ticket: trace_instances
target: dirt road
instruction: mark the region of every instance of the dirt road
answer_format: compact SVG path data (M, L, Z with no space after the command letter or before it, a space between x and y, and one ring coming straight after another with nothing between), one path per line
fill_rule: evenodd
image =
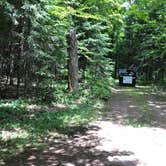
M92 124L83 132L72 137L53 137L46 140L47 146L42 149L36 149L28 148L21 154L6 163L6 165L21 166L27 165L30 166L52 166L56 165L63 166L131 166L162 166L166 165L166 103L165 98L156 94L149 94L145 92L142 92L142 89L130 89L123 88L121 89L114 89L112 94L105 109L106 111L104 118ZM137 90L137 93L134 92Z

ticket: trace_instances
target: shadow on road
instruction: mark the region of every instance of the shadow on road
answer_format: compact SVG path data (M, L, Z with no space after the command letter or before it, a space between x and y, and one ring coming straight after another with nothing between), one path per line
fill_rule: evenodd
M26 148L23 153L21 153L5 163L5 165L10 166L65 166L117 166L136 166L139 162L136 160L131 161L123 158L128 156L133 155L133 153L129 151L122 151L114 150L110 152L97 149L96 148L100 143L102 140L95 133L100 129L99 127L94 125L95 126L90 126L86 132L82 135L74 135L73 137L57 138L59 137L52 138L48 138L46 142L47 146L44 150L35 149L31 147ZM122 160L116 159L116 157L122 157Z

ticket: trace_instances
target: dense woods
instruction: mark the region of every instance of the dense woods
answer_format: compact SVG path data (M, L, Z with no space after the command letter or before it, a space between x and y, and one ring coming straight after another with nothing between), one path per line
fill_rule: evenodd
M166 51L165 47L166 39L166 4L165 0L158 1L156 0L149 1L147 0L135 0L131 5L126 12L124 22L125 20L124 32L124 36L118 49L118 55L120 56L119 61L120 64L126 64L130 65L134 63L138 68L138 76L142 83L152 83L156 84L157 83L164 84L165 80L166 70Z
M78 85L71 85L74 78L78 81L84 82L87 79L94 80L100 78L107 78L107 74L111 75L112 65L112 61L111 57L122 25L122 19L120 13L122 9L118 2L106 1L56 1L9 1L5 0L0 2L1 11L0 28L0 45L1 57L0 62L1 74L0 76L1 98L5 98L25 96L38 96L42 95L43 99L49 98L56 89L59 83L69 85L69 89L78 89ZM67 41L68 35L71 36L71 30L74 28L77 34L77 39L75 48L71 48L72 46L73 38L68 39L72 41ZM71 52L78 57L79 65L76 65L74 70L72 70L69 63L71 61ZM75 65L75 61L73 61L73 65ZM77 71L79 68L79 76Z
M158 2L157 0L149 1L145 0L127 1L126 2L120 1L104 0L98 1L92 0L80 1L53 1L34 1L25 1L21 0L17 1L4 0L0 2L1 17L0 15L0 90L1 98L5 98L25 96L46 96L52 96L54 91L58 88L57 84L66 84L70 90L74 89L78 89L78 85L71 85L70 77L74 78L79 82L99 80L105 81L112 76L114 65L116 73L119 67L128 67L132 65L137 67L140 80L145 83L164 83L165 80L166 52L165 44L166 40L166 29L165 25L166 15L166 4L164 0ZM76 44L74 52L78 58L78 64L72 72L69 64L71 57L69 49L71 43L67 41L67 36L74 28L77 36L75 40Z

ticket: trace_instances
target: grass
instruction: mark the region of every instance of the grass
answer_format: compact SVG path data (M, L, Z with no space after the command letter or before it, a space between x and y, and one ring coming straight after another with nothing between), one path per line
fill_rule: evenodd
M26 101L20 100L13 101L1 101L0 104L0 147L1 151L0 152L0 156L1 162L11 157L12 156L17 154L24 150L27 145L29 146L42 147L44 146L44 140L51 136L51 134L60 135L58 134L64 135L71 136L79 132L83 132L86 128L89 122L93 121L99 118L101 113L99 108L96 106L101 105L95 102L92 105L92 101L90 104L72 104L66 108L58 111L54 110L49 111L49 110L40 109L36 111L29 111L28 108L29 104L31 104Z
M62 136L72 136L78 133L85 132L89 123L98 119L103 114L101 110L103 106L104 101L109 97L111 92L110 85L111 79L110 81L104 80L90 80L80 86L79 92L75 93L68 93L63 83L57 85L56 89L53 94L54 98L54 102L43 103L42 97L45 95L40 95L39 99L34 98L30 100L31 99L19 100L0 100L0 105L0 163L10 158L11 156L16 155L25 150L27 146L41 148L45 147L45 141L51 137ZM58 104L65 105L65 108L57 109ZM28 108L31 106L31 109Z

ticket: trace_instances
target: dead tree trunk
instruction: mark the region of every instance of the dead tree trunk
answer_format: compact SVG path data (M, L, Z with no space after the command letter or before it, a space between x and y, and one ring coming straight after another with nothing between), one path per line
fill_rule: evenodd
M76 30L74 29L72 29L67 36L68 50L69 57L68 66L68 86L71 91L76 92L78 89L78 62L77 49L77 45Z

